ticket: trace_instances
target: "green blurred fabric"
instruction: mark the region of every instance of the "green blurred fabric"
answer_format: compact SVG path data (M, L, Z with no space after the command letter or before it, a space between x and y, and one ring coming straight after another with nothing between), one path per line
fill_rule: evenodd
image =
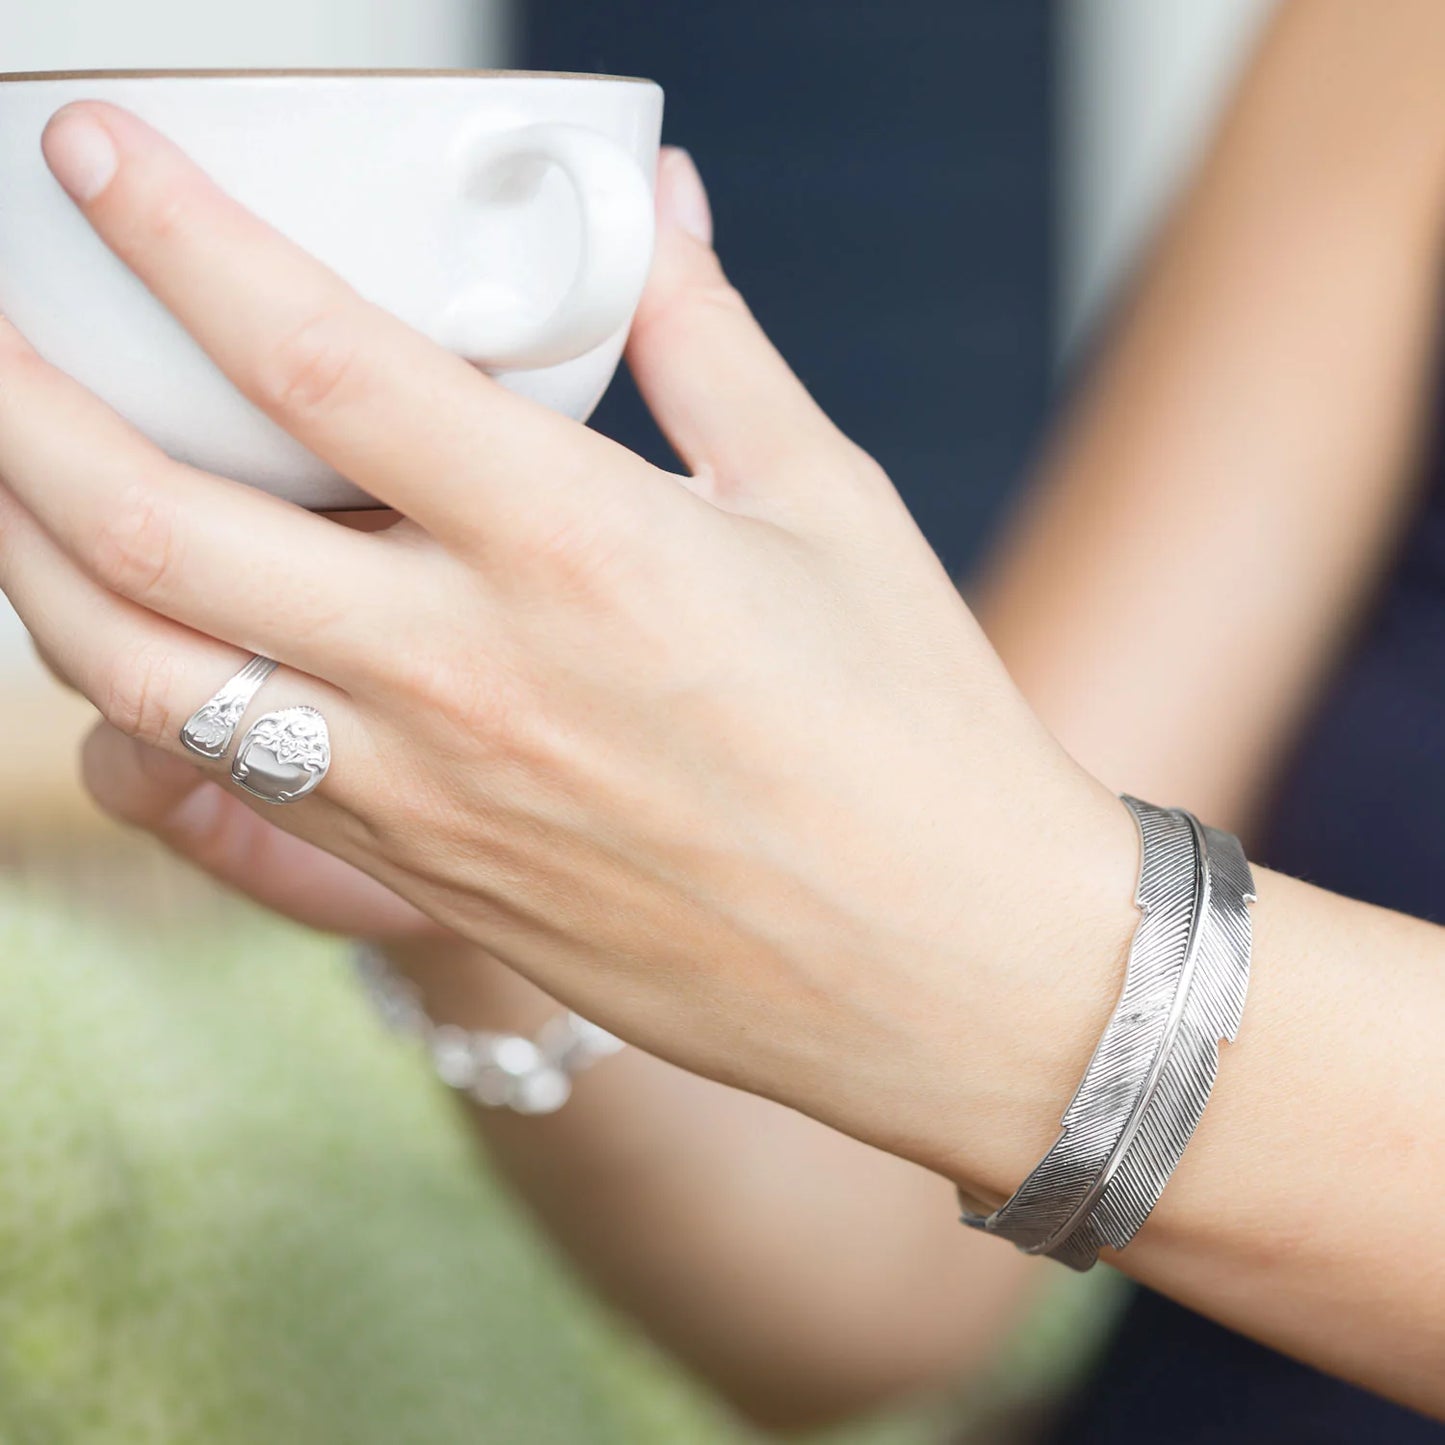
M17 884L0 890L0 1445L266 1442L270 1445L447 1445L451 1442L710 1445L747 1438L718 1410L577 1288L488 1176L461 1115L413 1050L382 1033L334 945L231 907L181 926L121 925L100 910ZM872 1442L937 1438L927 1412L845 1436Z

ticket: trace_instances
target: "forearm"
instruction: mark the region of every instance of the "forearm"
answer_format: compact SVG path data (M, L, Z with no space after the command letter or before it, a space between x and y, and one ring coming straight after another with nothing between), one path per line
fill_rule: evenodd
M569 1107L552 1120L482 1119L492 1153L556 1238L607 1291L678 1353L758 1416L836 1416L977 1359L1021 1290L1026 1262L1007 1247L960 1231L940 1181L766 1102L708 1083L634 1051L587 1075ZM1114 1260L1127 1273L1263 1342L1427 1411L1445 1415L1445 1231L1434 1205L1445 1189L1440 1099L1445 1098L1445 931L1257 868L1253 978L1240 1039L1224 1048L1213 1099L1177 1173L1138 1240ZM917 986L878 993L863 1024L892 1043L886 1070L873 1058L865 1106L857 1105L846 1041L829 1071L789 1089L818 1118L848 1116L855 1133L998 1203L1043 1155L1117 997L1131 929L1138 842L1125 810L1100 792L1098 810L1077 822L1078 876L1054 877L1034 915L1017 919L1010 966L981 973L943 971L924 1003ZM477 1026L534 1027L550 1006L499 971L489 987L455 972L438 992L436 960L419 968L435 1008Z
M489 1154L556 1243L608 1297L747 1414L772 1425L812 1424L853 1414L890 1397L941 1385L986 1364L1038 1278L1039 1265L960 1232L950 1188L936 1176L773 1103L692 1075L637 1050L628 1050L581 1077L571 1101L555 1115L532 1119L481 1109L471 1111ZM452 942L409 947L395 955L421 987L435 1016L475 1027L532 1031L557 1007L543 993L468 946Z
M1157 1218L1125 1259L1129 1272L1199 1310L1319 1366L1445 1418L1445 1228L1438 1205L1445 1187L1445 1050L1445 933L1435 926L1345 899L1261 870L1255 915L1256 957L1245 1027L1237 1044L1225 1049L1215 1099Z
M1445 7L1409 0L1382 9L1333 0L1284 6L1195 182L1160 235L1049 452L1042 476L977 589L980 618L1030 702L1075 756L1110 785L1191 807L1214 823L1243 827L1377 581L1407 515L1437 318L1445 213L1445 97L1434 71L1445 40Z
M1256 1339L1431 1413L1445 1415L1445 1229L1437 1204L1445 1188L1442 1101L1445 1097L1445 931L1257 868L1253 977L1240 1038L1222 1049L1219 1076L1205 1117L1159 1205L1135 1243L1113 1259L1124 1271ZM1130 891L1130 827L1119 808L1120 826L1099 842L1120 859L1120 913L1093 926L1091 947L1073 952L1061 977L1058 959L1041 959L1037 974L1011 979L991 1034L1026 1054L994 1052L1006 1082L956 1101L957 1111L975 1126L950 1147L941 1133L935 1166L994 1204L1008 1196L1057 1135L1060 1117L1119 992L1124 947L1137 915L1123 904Z
M1406 518L1435 345L1445 208L1445 98L1433 71L1445 37L1445 9L1411 0L1382 9L1327 0L1284 7L1192 189L1167 225L1048 458L1043 477L979 588L980 615L1022 691L1071 752L1111 786L1196 809L1209 823L1248 829L1298 725L1360 617ZM1214 1100L1155 1216L1119 1265L1189 1305L1281 1349L1437 1413L1445 1413L1445 1241L1433 1203L1441 1188L1445 945L1439 930L1259 870L1254 978L1240 1041L1224 1050ZM1030 1079L993 1127L992 1197L1005 1198L1047 1147L1116 997L1133 910L1126 907L1134 841L1122 816L1114 821L1120 914L1092 930L1093 950L1071 950L1067 987L1052 973L1016 1002L1015 1032L1045 1040L1038 1058L1007 1060L1011 1080Z

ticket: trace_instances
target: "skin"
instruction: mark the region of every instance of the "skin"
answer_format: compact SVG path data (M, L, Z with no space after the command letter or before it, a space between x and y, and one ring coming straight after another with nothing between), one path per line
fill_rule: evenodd
M1386 27L1327 0L1288 9L1053 462L1044 494L1006 548L980 606L1033 710L875 468L820 415L723 282L681 172L665 173L659 263L631 345L633 371L692 474L676 479L498 389L371 308L228 201L135 119L97 105L61 114L46 152L97 229L258 406L410 520L364 536L167 461L8 333L0 345L0 579L56 669L96 700L110 723L89 744L88 774L107 805L266 902L322 925L403 938L439 1009L493 1026L539 1008L522 977L656 1054L607 1064L558 1120L490 1126L501 1157L551 1225L658 1332L762 1415L841 1413L975 1356L1028 1275L1005 1247L942 1230L948 1192L916 1166L1000 1201L1044 1151L1118 991L1138 852L1130 822L1098 777L1240 826L1345 632L1399 525L1439 262L1445 122L1425 71L1441 23L1424 4L1401 3ZM1225 1051L1214 1101L1161 1206L1118 1267L1258 1339L1445 1416L1445 1227L1439 1218L1445 934L1259 869L1254 982L1241 1041ZM253 649L284 661L266 703L312 702L330 718L337 762L318 796L267 816L179 761L179 723ZM1207 562L1241 548L1240 598L1221 608L1206 571L1160 560L1159 536L1192 536ZM67 168L85 122L103 127L120 164L98 189ZM1198 401L1252 377L1278 417L1266 428ZM1199 640L1191 665L1138 688L1172 622ZM219 604L206 587L239 528L253 542L238 587ZM785 1294L793 1305L760 1338L808 1337L770 1365L744 1337ZM1334 278L1328 326L1304 277ZM689 1306L677 1278L716 1249ZM784 1260L797 1287L757 1292ZM1239 703L1242 738L1210 721ZM1185 443L1216 449L1187 473ZM1239 288L1242 257L1267 274ZM1318 361L1301 380L1279 357Z

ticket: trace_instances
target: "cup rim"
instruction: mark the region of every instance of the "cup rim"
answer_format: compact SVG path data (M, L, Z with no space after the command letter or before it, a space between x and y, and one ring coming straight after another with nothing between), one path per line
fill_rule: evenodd
M0 72L0 85L54 81L199 80L301 78L328 79L507 79L574 82L581 81L656 86L658 82L642 77L598 73L505 69L395 68L258 67L252 68L225 68L95 69Z

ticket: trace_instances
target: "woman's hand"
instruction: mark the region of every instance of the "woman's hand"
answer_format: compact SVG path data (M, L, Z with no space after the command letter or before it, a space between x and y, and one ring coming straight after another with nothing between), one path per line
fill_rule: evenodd
M667 1059L795 1105L870 1141L947 1171L969 1107L1001 1077L1018 1083L1018 1140L976 1186L1003 1194L1036 1157L1105 1017L1127 928L1136 846L1125 812L1060 750L1027 709L883 474L824 418L725 282L706 239L706 200L685 156L664 162L659 260L631 340L632 370L692 476L663 473L605 438L504 390L374 306L223 195L173 147L127 113L89 103L63 111L45 135L49 163L97 230L253 402L311 449L407 519L383 533L361 533L169 459L8 331L0 345L0 580L52 664L95 701L110 725L89 747L88 778L102 801L135 816L172 788L171 840L259 896L317 924L383 932L420 928L420 915L468 936L569 1004ZM264 705L312 704L328 718L335 762L317 795L258 820L217 766L214 787L189 791L138 747L182 758L180 725L254 651L280 660ZM1099 966L1061 975L1053 965L1084 948Z
M0 580L55 668L95 700L114 729L91 747L92 781L120 809L150 746L181 758L180 725L254 651L281 660L263 703L319 706L330 722L335 762L318 793L265 816L297 842L260 830L220 768L178 845L275 901L279 870L251 860L317 846L377 882L296 865L291 910L368 929L405 933L425 917L473 939L537 985L665 1059L774 1098L1001 1201L1043 1154L1118 990L1138 847L1125 811L1066 756L1028 710L883 476L821 416L724 282L701 232L700 195L680 159L665 166L659 260L631 342L634 374L693 475L662 473L591 432L510 394L374 307L220 194L172 148L124 113L89 105L66 111L46 136L50 160L98 230L256 405L407 520L382 533L363 534L169 460L8 332L0 336ZM1440 1128L1445 932L1258 870L1250 1009L1183 1166L1123 1264L1145 1282L1274 1346L1437 1414L1443 1411ZM1371 32L1343 5L1323 12L1350 58Z

